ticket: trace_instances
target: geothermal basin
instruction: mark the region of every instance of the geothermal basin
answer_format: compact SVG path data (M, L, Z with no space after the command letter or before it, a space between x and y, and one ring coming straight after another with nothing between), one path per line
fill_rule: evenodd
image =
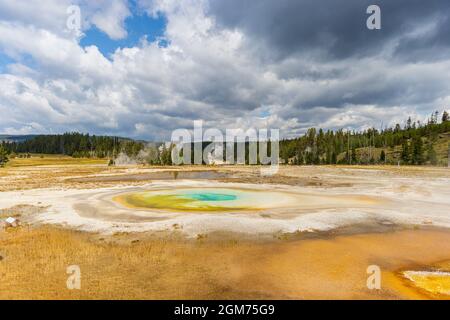
M263 234L326 231L348 226L363 225L372 228L391 226L432 224L439 227L450 227L450 218L448 214L449 197L430 198L427 193L397 192L398 187L384 184L367 187L355 186L336 188L312 188L282 184L256 184L225 182L214 180L157 180L138 186L122 185L91 189L39 189L2 193L2 205L11 207L19 203L33 204L38 199L41 206L45 207L40 213L30 217L31 222L57 224L80 230L107 233L121 232L164 231L173 231L176 224L178 231L189 237L195 237L199 234L220 231L239 233L250 235ZM439 193L448 191L440 188Z
M19 213L21 222L32 227L3 233L4 243L16 241L25 247L8 251L9 260L24 265L13 252L29 252L28 246L35 243L44 246L36 251L45 255L53 248L49 243L64 244L72 244L74 239L90 238L86 245L103 248L105 240L116 243L128 243L125 261L132 255L148 257L147 262L154 258L154 244L163 244L167 259L161 261L183 266L179 279L188 280L189 298L194 286L203 282L194 277L184 275L200 270L203 278L205 268L211 268L211 275L224 275L213 283L232 283L238 297L243 297L241 292L252 292L247 297L255 297L254 292L263 292L271 297L347 297L378 297L366 288L367 265L377 264L383 271L383 292L379 297L448 297L450 273L449 263L450 193L450 177L447 171L387 168L357 169L320 167L303 169L283 167L278 176L261 178L249 170L230 173L224 169L217 173L196 172L187 174L137 168L111 169L91 168L99 174L79 173L69 167L36 170L40 176L44 170L49 171L44 179L34 178L32 168L15 169L11 174L1 177L0 208L5 216ZM133 273L119 272L106 278L125 277ZM112 260L89 258L88 264ZM109 255L111 250L122 246L107 245L105 251ZM61 241L62 235L67 235L72 241ZM197 262L201 264L186 270L187 266ZM36 234L42 234L42 241L36 241ZM53 233L57 237L54 242L48 240ZM79 253L78 249L70 249L68 253ZM15 288L17 283L11 280L10 287ZM172 254L180 247L180 255ZM171 269L167 264L160 270ZM59 257L60 251L50 253ZM177 282L172 282L173 287L179 287ZM226 269L240 272L222 272ZM123 279L123 283L129 283L130 279Z

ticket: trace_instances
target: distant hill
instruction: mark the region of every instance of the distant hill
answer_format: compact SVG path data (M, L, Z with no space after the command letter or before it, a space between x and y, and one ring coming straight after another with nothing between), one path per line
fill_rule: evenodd
M77 157L96 157L100 158L113 157L119 153L123 152L130 156L135 156L145 147L144 143L127 138L104 136L99 136L73 132L69 133L52 135L25 135L21 136L9 135L0 135L0 142L5 149L10 153L20 154L25 153L50 154L62 154Z
M4 142L2 141L9 142L23 142L34 138L38 135L12 135L0 134L0 142Z
M450 144L450 132L446 132L439 134L433 139L428 136L422 136L423 148L424 164L429 164L443 166L447 166ZM396 145L392 147L365 147L355 148L355 152L357 163L370 163L370 159L373 157L376 163L383 163L379 161L383 150L385 154L385 162L391 164L396 164L404 162L402 159L402 153L403 149L402 145ZM337 159L345 162L346 154L347 153L343 152L338 155ZM429 153L431 148L434 150L434 160L431 162Z
M300 165L323 164L376 164L431 165L447 166L449 162L450 142L450 115L447 111L443 112L441 120L439 120L439 112L435 111L426 123L414 121L409 117L403 127L398 124L391 128L376 129L372 128L362 131L345 131L341 129L336 131L311 128L303 136L293 139L280 141L280 157L284 163Z

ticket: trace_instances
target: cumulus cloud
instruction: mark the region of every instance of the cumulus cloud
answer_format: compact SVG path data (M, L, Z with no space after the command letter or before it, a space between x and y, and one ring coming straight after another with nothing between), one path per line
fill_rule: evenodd
M91 19L92 23L96 25L99 29L105 32L110 38L115 39L121 39L127 36L127 31L125 30L124 23L125 19L131 15L131 13L128 8L126 1L122 0L111 1L105 0L107 1L100 1L95 3L97 10L93 14Z
M26 132L61 132L75 130L100 134L114 134L156 140L167 140L175 128L192 128L194 120L203 119L206 127L229 128L267 127L280 128L283 136L302 134L309 126L321 126L325 128L356 128L395 124L409 114L423 118L434 110L445 108L449 101L450 77L450 41L449 35L450 4L445 0L431 0L426 3L417 0L379 1L382 9L382 30L370 31L365 27L366 9L370 1L348 0L337 5L335 1L289 0L272 1L198 0L138 0L137 7L150 16L164 15L167 24L163 34L168 46L144 40L132 48L119 48L109 57L104 57L96 46L82 47L79 39L65 30L69 1L31 1L14 7L11 2L0 0L0 52L15 60L0 77L0 131L9 133ZM113 39L127 38L124 20L133 16L127 1L76 1L83 13L83 32L95 26Z

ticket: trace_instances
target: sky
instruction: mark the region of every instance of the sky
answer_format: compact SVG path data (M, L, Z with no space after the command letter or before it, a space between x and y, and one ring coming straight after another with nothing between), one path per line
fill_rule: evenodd
M179 0L48 0L8 1L0 0L0 134L47 134L74 131L123 136L156 141L169 140L173 130L182 128L193 129L193 120L202 120L205 128L231 129L268 128L280 129L281 137L292 137L302 134L310 127L363 130L372 127L379 128L404 122L408 116L423 121L435 110L450 110L450 1L443 0ZM366 25L368 5L377 4L381 10L381 30L369 30ZM74 4L81 10L79 30L71 24Z

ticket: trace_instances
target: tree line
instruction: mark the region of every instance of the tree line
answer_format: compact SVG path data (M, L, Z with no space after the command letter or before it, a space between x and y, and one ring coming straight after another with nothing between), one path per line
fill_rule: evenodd
M436 110L425 124L408 118L404 126L397 124L393 127L381 129L371 128L360 132L339 130L335 131L311 128L301 137L294 139L280 141L280 156L284 163L300 165L323 164L361 164L398 163L416 165L428 163L437 165L437 155L434 147L438 139L439 134L450 132L450 118L448 112L444 111L440 119L439 114ZM398 157L388 159L387 151L398 154Z
M40 135L28 140L19 142L2 142L1 147L9 154L22 154L26 153L49 154L61 154L73 157L113 158L122 151L129 156L136 156L144 147L144 143L124 138L92 135L73 132L60 135Z
M445 110L441 116L437 111L431 115L425 124L408 118L403 126L397 123L394 127L379 129L372 128L362 131L327 130L311 128L302 136L294 139L288 139L280 141L280 159L286 164L302 165L323 164L395 164L399 163L407 165L438 164L435 146L440 134L450 133L450 116ZM88 157L116 159L118 155L125 155L130 158L139 160L143 163L163 165L172 165L171 152L172 146L168 147L164 144L150 147L142 142L124 138L83 134L74 132L60 135L41 135L25 141L17 142L1 142L0 147L0 167L8 162L8 155L36 153L41 154L62 154L74 157ZM246 159L248 159L248 145L246 145ZM204 143L202 148L206 147L209 143Z

